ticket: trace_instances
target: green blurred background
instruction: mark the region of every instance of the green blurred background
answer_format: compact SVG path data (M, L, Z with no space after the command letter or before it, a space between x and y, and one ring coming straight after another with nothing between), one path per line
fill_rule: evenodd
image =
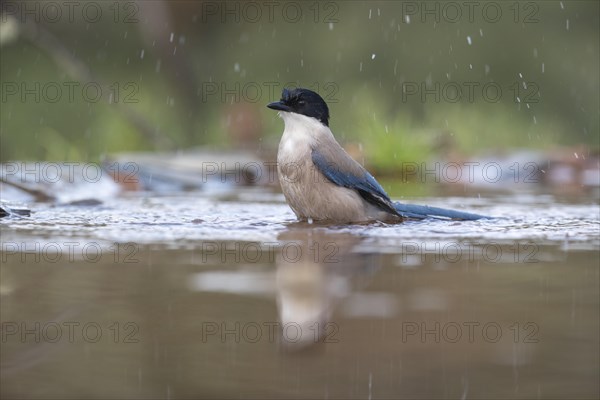
M100 160L104 155L126 151L156 151L184 149L202 145L245 148L253 152L276 148L284 124L264 105L278 98L284 85L293 84L318 90L331 106L331 127L339 140L369 158L369 164L382 169L401 161L418 161L437 155L469 155L489 149L531 148L544 150L562 146L582 145L597 152L599 136L599 1L479 2L402 2L398 1L296 2L249 2L173 1L76 2L71 10L61 2L2 2L0 74L2 86L0 160Z

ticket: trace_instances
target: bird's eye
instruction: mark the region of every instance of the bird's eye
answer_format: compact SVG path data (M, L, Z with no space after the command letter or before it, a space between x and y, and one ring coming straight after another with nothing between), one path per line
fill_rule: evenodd
M299 100L298 103L298 105L304 105L305 103L305 101L303 100Z

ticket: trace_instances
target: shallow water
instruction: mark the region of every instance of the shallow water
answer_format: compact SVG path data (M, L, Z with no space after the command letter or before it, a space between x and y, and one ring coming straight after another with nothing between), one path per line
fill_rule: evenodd
M456 222L434 221L344 226L298 224L281 196L258 188L216 194L188 193L168 197L140 193L108 199L96 207L34 205L32 217L3 219L0 223L2 238L1 296L2 326L2 396L50 398L156 398L594 398L599 396L599 280L600 214L597 199L566 200L547 195L524 194L476 198L420 198L418 203L467 210L500 217L492 221Z

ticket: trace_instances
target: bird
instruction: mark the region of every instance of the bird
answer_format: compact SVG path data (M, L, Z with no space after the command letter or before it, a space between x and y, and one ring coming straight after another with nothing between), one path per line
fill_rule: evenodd
M328 106L319 94L311 90L303 88L284 88L280 100L269 103L267 107L277 111L285 126L278 148L277 157L277 169L279 181L286 201L300 222L327 222L344 224L376 222L399 223L409 219L423 220L431 218L453 220L476 220L489 217L481 215L435 207L401 203L392 201L381 185L364 167L350 156L336 140L329 126L330 115Z

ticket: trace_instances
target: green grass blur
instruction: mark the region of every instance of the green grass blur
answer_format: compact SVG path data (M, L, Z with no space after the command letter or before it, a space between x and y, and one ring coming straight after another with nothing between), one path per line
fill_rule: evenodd
M282 87L289 82L318 90L330 104L332 129L342 143L360 143L371 166L385 171L398 163L453 154L467 155L490 149L524 148L545 149L563 145L583 144L597 150L599 137L599 1L477 2L471 16L461 4L462 16L453 21L454 11L444 2L295 2L284 11L284 1L274 8L272 17L264 3L255 3L255 10L234 2L121 2L117 11L113 2L92 2L100 7L104 16L94 23L86 22L76 8L72 22L64 15L57 22L14 14L3 2L0 74L2 97L0 116L0 160L99 160L103 155L123 151L159 151L210 145L225 147L241 143L250 150L276 145L284 125L265 104L278 98ZM80 89L89 82L102 82L102 97L93 101L93 84L86 95ZM501 88L501 94L492 100L483 86ZM82 66L90 75L71 73L69 65ZM503 14L494 21L489 18L496 6ZM27 33L34 25L44 29L36 36ZM77 83L72 100L68 95L68 86ZM406 88L420 88L417 94L406 93ZM424 14L422 6L434 10L434 14ZM63 89L58 97L53 92L57 86ZM464 91L457 99L456 86ZM43 36L53 37L49 46ZM36 2L26 2L34 11ZM220 14L226 6L231 13Z

